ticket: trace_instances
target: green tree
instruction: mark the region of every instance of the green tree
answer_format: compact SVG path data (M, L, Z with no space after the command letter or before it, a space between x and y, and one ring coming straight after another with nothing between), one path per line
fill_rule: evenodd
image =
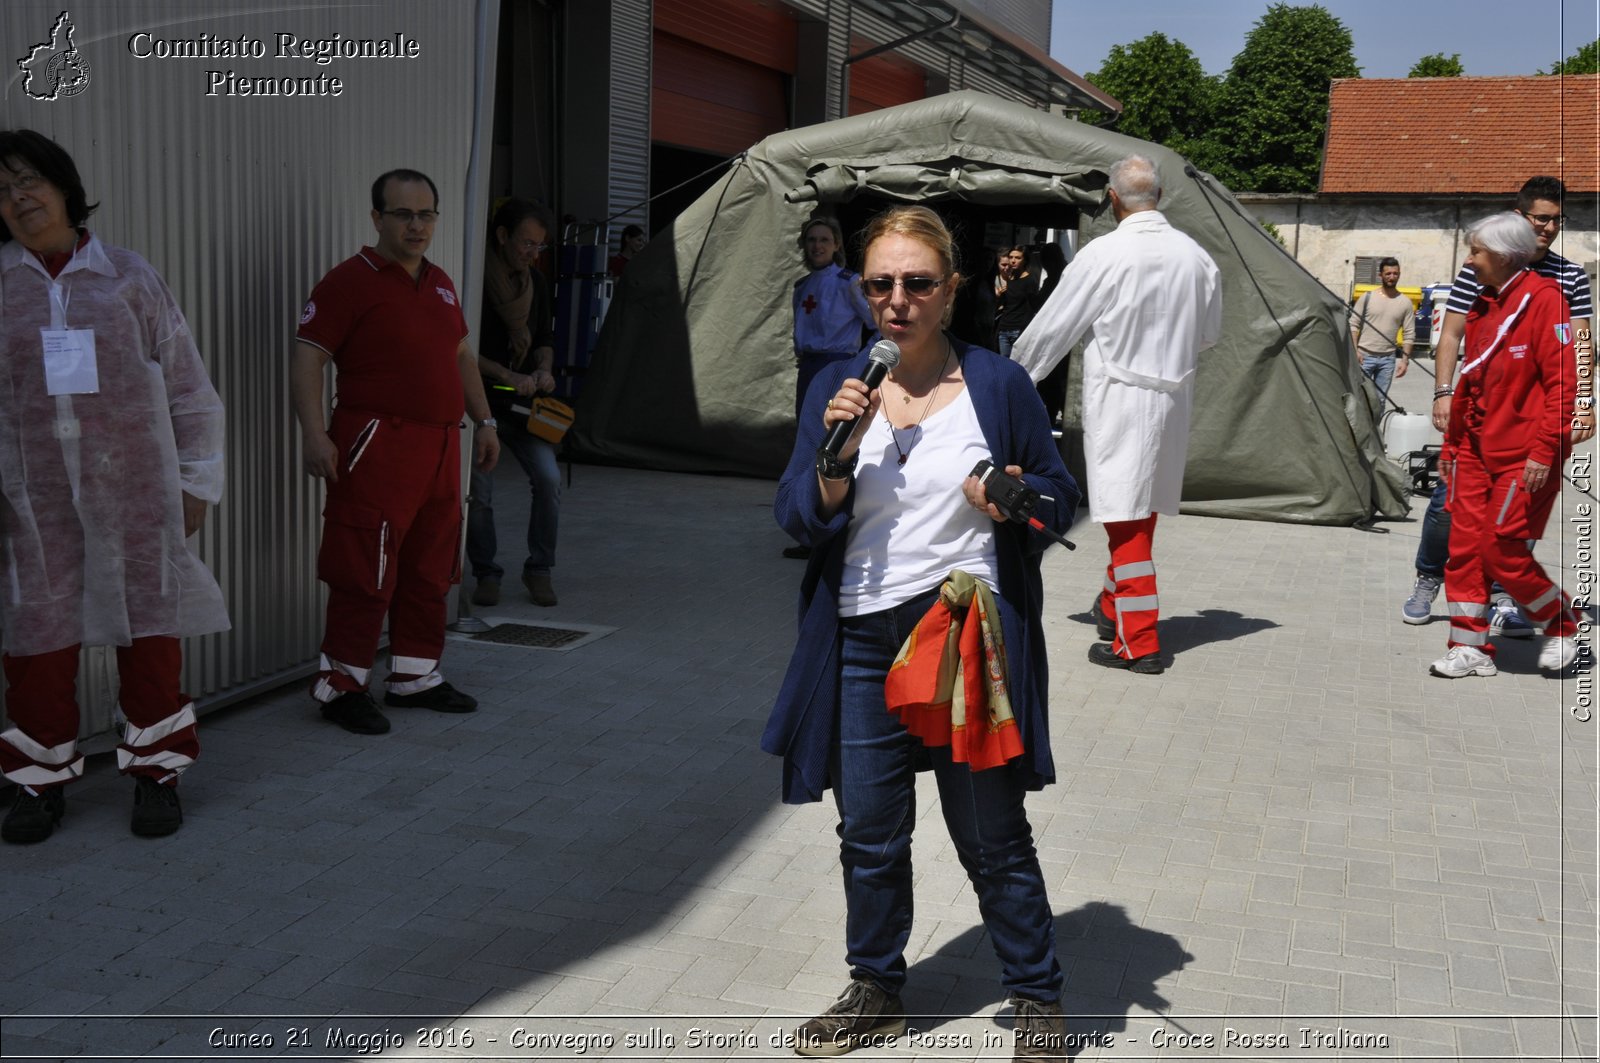
M1420 58L1406 76L1410 78L1431 77L1464 77L1465 71L1458 52L1447 57L1442 53L1435 53Z
M1123 103L1123 110L1112 126L1119 132L1158 143L1186 155L1190 153L1195 142L1209 136L1213 101L1218 81L1208 76L1186 44L1156 32L1127 45L1114 45L1100 70L1088 76L1091 82ZM1099 116L1104 124L1112 122L1108 116Z
M1314 191L1317 183L1328 108L1328 94L1332 78L1359 77L1350 31L1321 5L1297 6L1275 2L1252 28L1225 78L1218 97L1216 138L1221 156L1212 171L1233 188L1270 192Z
M1550 73L1572 75L1600 73L1600 39L1581 48L1570 57L1554 64Z

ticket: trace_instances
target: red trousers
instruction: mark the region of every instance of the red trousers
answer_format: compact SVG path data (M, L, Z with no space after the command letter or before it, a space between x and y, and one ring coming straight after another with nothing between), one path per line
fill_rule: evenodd
M83 759L76 749L79 721L76 691L80 647L75 645L47 653L24 656L3 655L3 667L7 684L6 707L11 727L0 736L0 770L9 781L39 790L68 783L82 774ZM181 647L177 638L156 636L133 639L131 646L116 648L120 681L119 703L128 724L118 751L118 768L126 774L151 776L159 781L182 772L200 754L193 704L180 689Z
M1531 543L1541 537L1560 490L1560 465L1553 468L1543 489L1531 497L1522 481L1523 467L1491 474L1471 447L1462 447L1457 456L1455 475L1448 485L1447 507L1451 515L1449 557L1445 569L1445 591L1450 619L1449 646L1468 645L1492 655L1495 649L1488 636L1489 588L1495 579L1521 604L1529 620L1543 626L1546 636L1572 636L1578 628L1567 596L1532 556Z
M1152 514L1141 520L1104 523L1111 553L1101 600L1102 611L1115 622L1116 632L1111 648L1119 655L1130 659L1160 652L1157 631L1158 603L1155 567L1153 561L1153 536L1157 515Z
M387 614L393 662L390 689L405 693L434 684L444 640L448 593L459 576L459 552L463 518L460 500L460 425L436 426L340 408L334 412L329 432L339 451L338 480L328 485L317 575L329 587L321 671L313 684L313 696L324 703L344 692L366 688Z

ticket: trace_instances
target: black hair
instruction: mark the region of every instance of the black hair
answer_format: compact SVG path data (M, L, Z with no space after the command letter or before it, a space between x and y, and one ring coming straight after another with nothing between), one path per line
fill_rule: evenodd
M1380 272L1384 269L1391 267L1400 268L1400 263L1397 258L1391 256L1387 256L1380 259L1378 263L1378 269Z
M99 205L88 203L83 183L72 157L53 140L33 130L17 129L0 132L0 165L14 161L25 163L63 194L69 223L75 228L83 225ZM13 239L8 228L0 222L0 242Z
M372 210L381 213L386 209L384 194L385 185L392 179L402 182L425 182L432 192L435 210L437 210L439 198L437 188L431 178L416 170L400 168L382 173L373 183L371 190Z
M1519 190L1517 200L1517 210L1525 212L1531 209L1535 200L1545 200L1556 203L1559 207L1563 202L1565 190L1562 182L1555 176L1540 175L1529 178Z
M491 236L496 229L504 228L508 233L513 233L523 222L531 218L539 223L546 233L546 242L555 235L553 214L547 207L535 200L525 200L513 197L504 200L495 211L491 221Z
M643 228L636 224L629 224L621 231L621 239L625 241L633 237L646 235Z

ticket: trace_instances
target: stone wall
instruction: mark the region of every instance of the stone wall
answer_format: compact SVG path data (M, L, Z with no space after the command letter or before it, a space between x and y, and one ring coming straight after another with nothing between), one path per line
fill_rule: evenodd
M1402 287L1450 282L1466 255L1465 228L1483 216L1509 205L1502 197L1345 197L1242 193L1235 196L1249 215L1275 226L1286 247L1307 270L1342 299L1350 299L1357 257L1394 255L1402 263ZM1570 220L1552 250L1581 264L1589 273L1593 287L1600 251L1596 205L1591 196L1567 205Z

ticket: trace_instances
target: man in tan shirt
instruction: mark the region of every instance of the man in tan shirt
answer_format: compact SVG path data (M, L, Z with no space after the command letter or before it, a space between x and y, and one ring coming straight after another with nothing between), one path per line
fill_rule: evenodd
M1381 396L1386 399L1392 380L1405 375L1415 338L1415 308L1410 299L1397 290L1401 271L1397 258L1385 257L1379 262L1379 277L1383 287L1369 291L1356 301L1350 321L1352 342L1361 369L1374 383ZM1398 334L1401 338L1400 344L1394 339Z

